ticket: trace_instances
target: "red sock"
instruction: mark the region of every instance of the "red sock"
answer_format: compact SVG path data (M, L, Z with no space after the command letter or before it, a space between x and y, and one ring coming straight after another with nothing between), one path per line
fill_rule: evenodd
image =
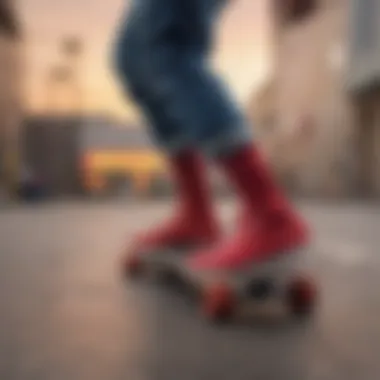
M198 154L192 151L188 151L169 158L169 167L176 190L177 198L173 217L154 228L140 235L136 242L135 250L138 251L148 249L171 247L181 245L196 245L204 243L208 243L216 239L219 230L212 205L211 195L208 182L206 169L202 159Z
M226 270L242 268L253 262L257 263L264 262L279 254L299 248L305 245L308 239L308 234L304 223L296 214L286 200L272 178L258 151L252 146L242 147L242 148L230 155L221 159L220 163L225 170L229 180L235 187L243 206L243 216L234 234L229 239L210 249L201 250L189 259L189 265L193 268L199 270L207 269L216 270Z
M212 203L206 169L203 160L200 155L193 151L185 151L169 159L170 170L176 190L179 212L200 219L212 217L213 213Z
M258 218L266 218L280 211L284 211L290 208L285 198L276 183L257 149L251 145L243 147L233 154L223 158L220 161L228 177L244 204L247 211L252 213Z

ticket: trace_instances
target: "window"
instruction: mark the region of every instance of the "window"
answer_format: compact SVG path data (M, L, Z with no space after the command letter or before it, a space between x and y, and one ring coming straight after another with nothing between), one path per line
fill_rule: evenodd
M282 20L286 23L293 23L301 21L310 16L315 10L317 6L318 0L275 0L275 5L281 15Z
M291 10L290 19L292 22L296 22L301 20L311 15L314 10L316 6L316 0L294 0L291 2L292 6Z
M0 2L0 33L6 34L7 35L11 37L15 37L19 36L20 32L20 26L19 26L12 8L9 1L4 1L4 0Z

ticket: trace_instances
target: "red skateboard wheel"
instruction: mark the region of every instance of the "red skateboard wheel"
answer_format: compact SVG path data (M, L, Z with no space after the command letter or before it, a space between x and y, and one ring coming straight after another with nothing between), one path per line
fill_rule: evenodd
M316 302L317 294L317 290L315 285L311 279L304 277L300 276L292 280L288 287L287 292L287 297L286 301L289 308L291 312L295 315L300 317L309 315L313 310Z
M218 283L205 288L202 296L201 303L202 311L206 318L211 321L218 322L227 320L231 318L235 310L236 304L236 298L234 293L232 289L227 285L222 283Z

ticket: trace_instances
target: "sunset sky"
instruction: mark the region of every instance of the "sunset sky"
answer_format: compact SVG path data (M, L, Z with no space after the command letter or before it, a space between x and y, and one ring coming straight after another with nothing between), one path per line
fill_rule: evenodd
M60 39L68 35L78 35L83 39L85 48L83 60L84 73L85 105L87 109L110 112L122 116L129 116L130 112L109 67L109 53L114 36L114 31L121 13L128 4L128 0L19 0L21 14L27 34L26 52L28 65L27 76L27 100L31 110L42 110L46 105L46 92L42 79L49 66L59 61L58 48ZM265 0L233 0L226 11L220 26L220 30L216 53L216 64L240 101L244 102L252 91L256 88L266 73L269 47L268 36L268 17L265 7Z

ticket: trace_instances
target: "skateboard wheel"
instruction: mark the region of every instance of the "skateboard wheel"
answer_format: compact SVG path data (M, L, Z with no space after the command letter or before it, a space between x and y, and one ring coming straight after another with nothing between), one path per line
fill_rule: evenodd
M292 314L298 317L302 317L310 315L312 312L316 302L317 292L315 285L311 280L305 277L299 277L294 279L289 285L287 290L286 299L287 304Z
M136 277L140 275L142 273L143 269L143 263L140 257L132 255L132 256L127 257L127 258L124 263L124 269L126 274L132 277Z
M203 293L202 301L202 311L206 318L211 321L216 322L221 322L229 320L232 316L234 312L236 303L236 299L235 295L233 291L230 287L225 284L220 283L206 288Z
M271 279L267 278L261 278L263 279L256 280L250 283L247 288L247 292L249 296L256 300L260 301L264 301L270 297L275 291L275 285L274 283Z
M161 283L162 283L167 286L171 287L176 288L180 286L180 281L178 275L172 270L161 270L163 271L159 271L158 277Z

